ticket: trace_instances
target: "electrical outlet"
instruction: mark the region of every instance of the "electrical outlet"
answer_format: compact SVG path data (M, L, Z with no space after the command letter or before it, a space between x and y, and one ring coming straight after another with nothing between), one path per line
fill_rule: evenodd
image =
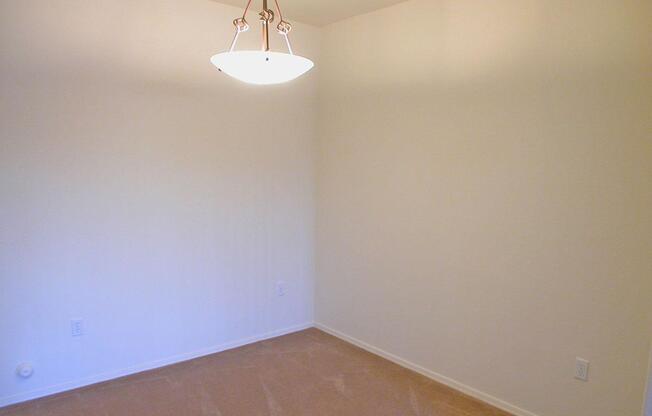
M276 292L277 296L282 297L280 296L285 296L285 295L287 291L287 286L285 282L283 281L278 281L276 284Z
M71 336L75 337L84 335L84 324L82 319L74 319L72 320L71 321Z
M588 381L589 363L590 362L586 360L578 357L576 359L575 374L575 378L579 380L586 381Z

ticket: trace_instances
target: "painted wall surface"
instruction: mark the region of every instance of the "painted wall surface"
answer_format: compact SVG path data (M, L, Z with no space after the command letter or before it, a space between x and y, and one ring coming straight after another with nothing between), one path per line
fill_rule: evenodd
M220 74L209 62L210 55L227 48L233 32L232 20L243 10L204 0L142 0L125 2L109 0L0 1L0 275L0 403L25 398L32 392L220 345L312 321L313 159L316 77L313 73L291 84L263 89L245 85ZM316 60L319 44L319 31L296 23L295 49ZM36 368L32 379L20 380L14 374L17 363L30 360ZM71 338L70 319L84 318L86 336ZM260 33L254 30L243 36L243 44L257 49ZM278 279L287 282L287 295L277 298L274 285Z
M329 327L541 416L641 416L652 325L652 48L652 3L646 1L441 0L415 0L328 26L323 33L318 158L316 321ZM575 357L591 360L589 383L573 379Z

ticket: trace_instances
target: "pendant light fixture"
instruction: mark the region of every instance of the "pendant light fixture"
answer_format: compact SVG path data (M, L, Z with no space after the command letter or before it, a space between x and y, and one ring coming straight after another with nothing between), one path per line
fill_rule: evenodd
M262 10L259 14L262 25L262 45L261 50L249 50L235 51L236 45L240 34L249 30L249 25L246 19L252 0L248 0L243 15L233 21L235 28L235 34L228 51L214 55L211 59L212 64L216 66L219 70L234 78L251 84L266 85L276 84L290 81L309 71L314 65L311 60L294 54L289 38L289 34L292 28L291 24L284 20L277 0L274 0L278 17L280 21L276 27L278 33L284 38L288 51L287 53L270 51L270 38L269 33L270 25L275 21L275 13L268 6L268 0L263 0Z

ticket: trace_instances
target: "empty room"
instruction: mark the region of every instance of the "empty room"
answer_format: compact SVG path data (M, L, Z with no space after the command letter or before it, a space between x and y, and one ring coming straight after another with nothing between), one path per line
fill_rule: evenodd
M0 416L652 416L652 0L0 0Z

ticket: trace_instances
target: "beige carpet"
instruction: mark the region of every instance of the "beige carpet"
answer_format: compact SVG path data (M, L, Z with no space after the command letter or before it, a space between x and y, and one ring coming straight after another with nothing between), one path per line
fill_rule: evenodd
M508 416L505 412L498 410L315 329L303 331L186 362L10 407L0 409L0 416L76 416L80 415L91 416L286 416L295 415L318 416L401 416L405 415L426 416Z

